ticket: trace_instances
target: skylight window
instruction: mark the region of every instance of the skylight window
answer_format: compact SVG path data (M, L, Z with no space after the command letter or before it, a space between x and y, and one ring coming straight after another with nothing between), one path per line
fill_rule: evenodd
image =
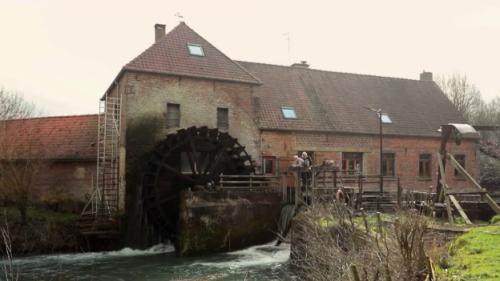
M293 107L283 107L281 108L284 118L287 119L296 119L297 117L296 113Z
M190 55L199 56L205 56L204 51L201 45L195 44L188 44L188 50Z
M388 115L389 114L383 113L382 113L381 117L382 123L389 124L393 123L392 122L392 121Z

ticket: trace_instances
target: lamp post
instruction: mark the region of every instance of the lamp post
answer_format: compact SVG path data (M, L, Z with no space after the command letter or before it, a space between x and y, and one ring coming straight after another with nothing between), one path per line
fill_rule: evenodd
M380 183L379 187L380 195L381 197L383 193L383 173L382 169L383 163L383 130L382 113L382 109L376 109L364 106L364 108L371 111L376 113L378 117L379 123L379 161L379 169ZM379 204L380 202L380 196L378 202Z

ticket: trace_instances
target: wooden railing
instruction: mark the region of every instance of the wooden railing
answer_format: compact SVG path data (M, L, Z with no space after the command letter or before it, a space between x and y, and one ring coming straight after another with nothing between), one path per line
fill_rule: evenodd
M320 201L331 199L335 200L336 192L340 189L346 194L351 196L351 200L356 202L356 207L360 207L363 202L363 194L369 194L380 193L382 186L383 195L392 197L398 206L402 206L403 193L399 177L395 177L375 175L363 175L356 171L343 171L335 167L319 166L308 170L294 169L292 170L295 175L295 182L293 188L295 191L295 204L308 200L308 205L315 202L317 198ZM304 184L304 172L307 176L306 184Z
M218 188L222 190L236 190L243 191L247 190L258 191L267 191L282 192L282 183L283 185L282 177L278 176L260 175L221 175Z

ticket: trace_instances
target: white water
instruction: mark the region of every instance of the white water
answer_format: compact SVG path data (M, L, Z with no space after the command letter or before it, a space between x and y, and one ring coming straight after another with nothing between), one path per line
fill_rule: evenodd
M234 258L228 261L203 262L197 263L194 265L213 266L211 267L236 269L238 268L258 266L266 265L281 264L288 261L290 254L290 250L289 245L283 244L279 246L274 246L276 242L273 242L268 244L255 246L242 250L226 253L230 256Z
M56 262L63 263L84 262L88 260L92 260L95 261L100 259L104 259L125 257L144 256L151 255L155 255L174 252L175 248L171 245L165 244L159 244L144 250L132 249L127 247L117 251L99 252L76 253L70 254L63 254L45 255L33 256L24 258L14 259L13 262L14 265L18 265L34 263L47 263Z
M232 252L200 257L180 258L175 255L173 245L157 245L145 250L139 250L127 248L117 251L94 253L84 253L35 256L15 259L13 264L21 274L21 280L81 280L140 281L189 280L244 280L290 280L287 263L290 255L289 245L283 244L279 246L270 243Z

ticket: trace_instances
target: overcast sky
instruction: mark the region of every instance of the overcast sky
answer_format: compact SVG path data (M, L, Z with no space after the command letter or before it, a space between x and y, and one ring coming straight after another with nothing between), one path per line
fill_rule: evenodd
M150 45L154 39L153 24L166 23L169 31L180 21L174 14L181 13L186 23L232 59L287 65L300 60L307 60L313 68L337 71L417 79L422 69L437 74L466 73L471 81L477 85L487 100L500 95L500 1L460 1L456 0L402 1L369 0L365 1L274 1L270 0L248 1L165 1L98 1L0 0L0 86L24 93L25 98L34 101L50 115L96 113L98 106L98 100L123 66Z

